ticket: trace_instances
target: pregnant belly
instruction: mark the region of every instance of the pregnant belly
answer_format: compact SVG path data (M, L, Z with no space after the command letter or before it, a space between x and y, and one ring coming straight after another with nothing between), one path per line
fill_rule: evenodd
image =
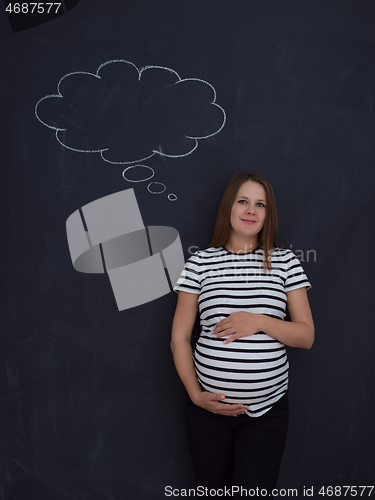
M286 391L288 383L288 361L285 346L276 340L263 333L241 338L227 344L223 344L223 339L215 339L209 334L202 333L197 343L194 355L194 363L198 379L203 389L213 393L225 394L227 403L236 403L240 402L246 405L261 404L267 401L275 400Z

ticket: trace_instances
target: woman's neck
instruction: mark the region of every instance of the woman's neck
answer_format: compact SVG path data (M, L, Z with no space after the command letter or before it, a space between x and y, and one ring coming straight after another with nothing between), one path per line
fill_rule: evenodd
M243 239L230 236L228 240L225 245L226 249L234 253L247 253L252 251L256 249L259 245L258 238L247 239Z

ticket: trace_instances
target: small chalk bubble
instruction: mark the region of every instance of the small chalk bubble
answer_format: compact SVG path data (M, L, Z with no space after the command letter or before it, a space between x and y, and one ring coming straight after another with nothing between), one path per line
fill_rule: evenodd
M153 194L159 194L163 193L166 189L166 187L163 183L157 182L151 182L147 187L148 191Z
M155 174L154 170L150 167L145 165L135 165L126 168L123 172L124 179L130 182L143 182L151 179ZM147 168L151 173L146 171Z
M177 200L177 196L173 193L170 193L168 196L169 201L175 201Z

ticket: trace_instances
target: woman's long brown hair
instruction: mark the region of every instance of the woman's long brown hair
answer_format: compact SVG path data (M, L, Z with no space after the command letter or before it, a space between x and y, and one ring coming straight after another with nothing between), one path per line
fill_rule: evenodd
M225 246L229 238L231 226L230 223L231 210L239 189L244 182L250 181L257 182L264 187L266 195L266 215L263 227L258 236L258 245L263 247L264 255L264 267L269 270L272 270L270 253L277 243L277 234L278 228L276 202L272 186L268 180L260 174L249 172L240 172L233 177L225 191L220 203L213 236L209 246L214 247Z

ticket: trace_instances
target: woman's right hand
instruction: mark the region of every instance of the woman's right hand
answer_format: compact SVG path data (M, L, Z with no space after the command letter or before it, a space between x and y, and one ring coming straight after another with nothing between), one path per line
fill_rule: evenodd
M203 391L192 400L194 404L203 408L213 413L228 416L235 416L243 414L247 411L246 407L242 403L234 404L224 404L223 401L225 399L225 395L221 394L217 394L211 393L207 391Z

